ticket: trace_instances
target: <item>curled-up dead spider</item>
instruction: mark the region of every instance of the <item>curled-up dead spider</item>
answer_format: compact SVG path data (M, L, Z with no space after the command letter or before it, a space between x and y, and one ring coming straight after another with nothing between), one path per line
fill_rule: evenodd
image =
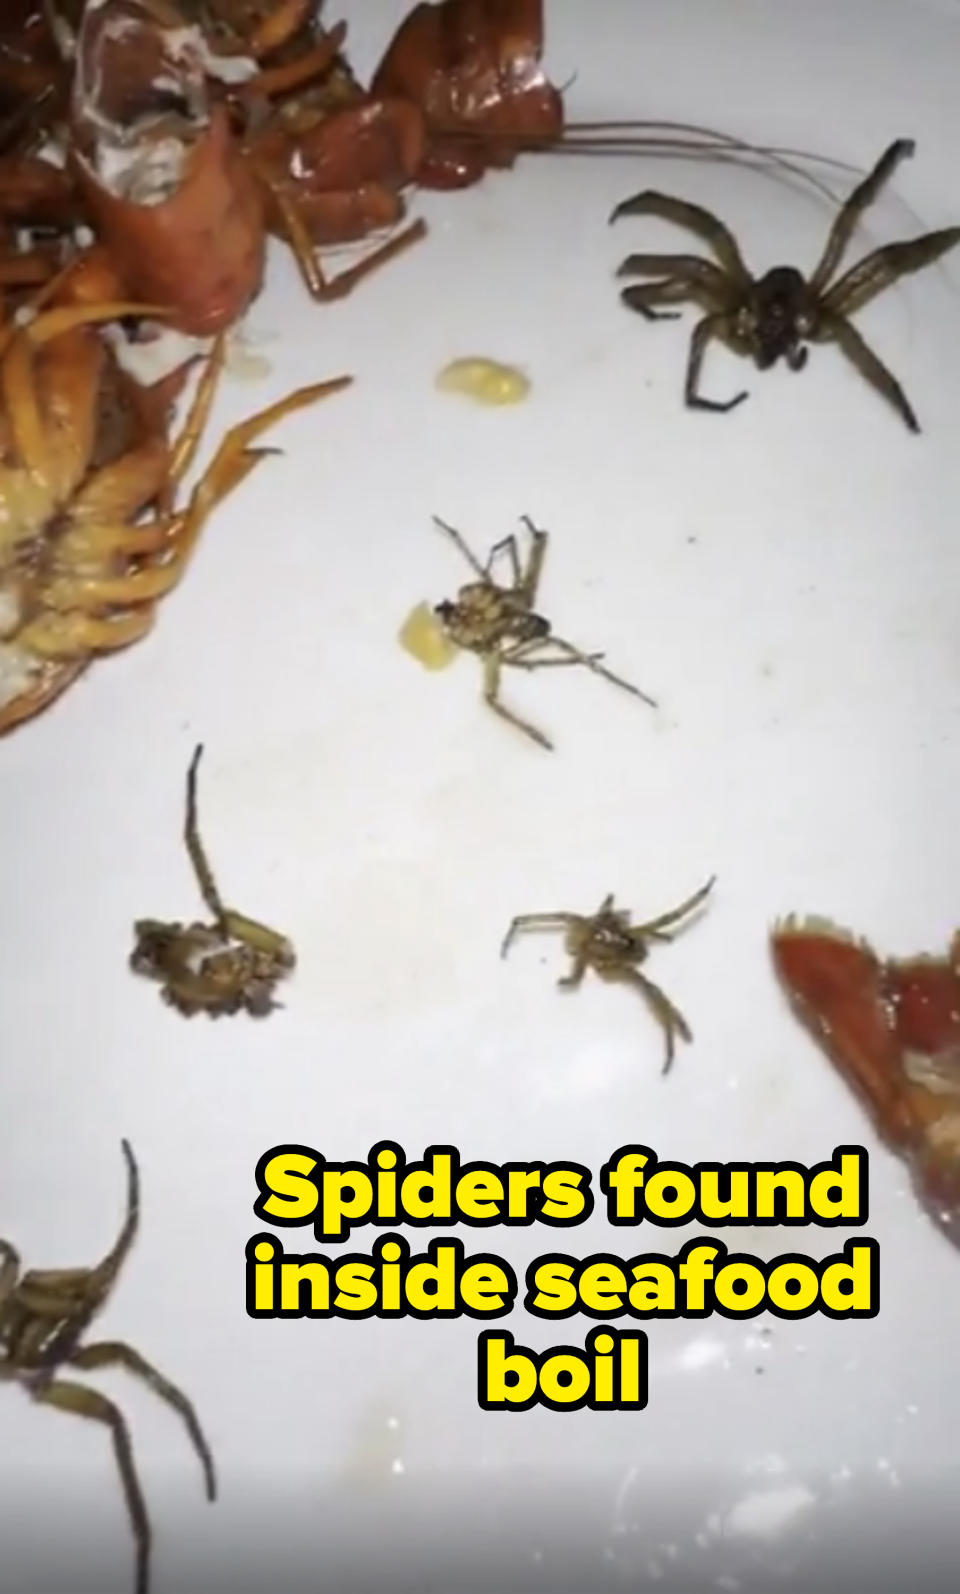
M146 919L134 923L136 942L129 961L132 970L161 982L163 999L187 1017L202 1011L213 1017L245 1011L256 1018L268 1015L278 1005L273 994L277 984L295 967L295 954L288 940L270 928L224 906L199 836L196 793L197 771L204 747L197 746L188 771L184 839L203 899L214 920L212 924L168 922Z
M151 1533L143 1492L138 1479L129 1431L120 1409L100 1393L59 1374L66 1368L85 1370L121 1367L140 1378L181 1417L202 1466L209 1501L217 1499L214 1461L190 1400L125 1342L103 1341L82 1345L78 1343L110 1293L135 1236L139 1220L139 1172L129 1143L121 1142L128 1173L127 1216L112 1250L95 1267L30 1271L21 1276L19 1255L10 1243L0 1240L0 1381L16 1382L37 1403L99 1422L110 1430L136 1546L135 1594L147 1594Z
M694 1037L685 1019L656 984L639 970L650 953L650 942L670 942L685 920L706 900L716 880L712 878L680 906L643 924L631 924L629 911L614 909L614 894L609 894L591 917L564 911L520 915L514 918L502 943L500 956L505 957L515 936L524 930L563 929L565 949L573 961L570 973L557 981L560 988L577 989L590 968L605 982L631 984L646 998L666 1037L666 1055L662 1073L666 1076L674 1059L676 1035L689 1043Z
M484 669L483 699L495 713L547 750L554 750L547 736L506 707L500 700L501 675L504 667L532 671L543 668L578 665L588 669L656 708L655 700L601 665L603 653L587 653L552 632L550 621L534 611L549 536L526 516L521 519L532 540L525 568L521 562L516 536L511 535L494 545L484 566L480 563L457 530L435 516L435 524L452 539L479 579L461 587L456 598L434 605L434 612L452 643L481 657ZM508 557L512 578L510 587L495 584L491 573L498 554Z
M770 369L782 356L794 372L806 365L808 342L835 341L863 377L892 403L911 431L919 432L918 421L899 383L873 352L847 318L904 275L923 269L960 242L960 225L874 250L830 285L858 221L900 161L914 153L913 141L902 139L891 144L872 171L852 193L836 217L818 265L808 280L793 266L777 266L758 279L748 272L735 238L721 220L699 206L650 190L620 203L611 214L611 223L624 216L655 215L695 232L711 245L719 264L692 254L635 254L624 260L617 275L654 277L659 280L623 289L620 299L649 320L675 318L677 313L653 307L694 300L708 312L693 329L686 374L685 402L690 407L719 412L731 411L748 396L744 391L725 402L700 397L699 378L706 345L717 337L737 353L752 357L759 370Z

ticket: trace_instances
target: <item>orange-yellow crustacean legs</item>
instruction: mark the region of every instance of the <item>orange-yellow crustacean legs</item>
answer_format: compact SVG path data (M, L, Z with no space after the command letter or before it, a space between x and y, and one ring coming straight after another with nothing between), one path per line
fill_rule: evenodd
M174 511L170 501L194 461L225 359L225 337L217 339L179 436L172 443L154 436L98 470L89 467L96 434L98 387L106 352L90 326L134 313L161 316L154 307L115 304L48 309L23 328L5 329L0 338L0 440L8 459L0 465L0 597L14 613L0 633L0 733L32 716L58 696L95 655L123 648L144 637L153 624L156 603L178 583L209 514L271 450L252 446L264 431L290 413L344 388L353 379L346 376L302 388L229 430L183 508ZM152 505L151 517L140 524L142 514Z

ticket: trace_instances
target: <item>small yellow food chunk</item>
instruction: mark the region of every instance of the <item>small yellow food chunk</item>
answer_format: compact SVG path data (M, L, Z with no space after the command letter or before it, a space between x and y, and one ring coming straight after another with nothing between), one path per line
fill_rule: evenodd
M450 640L429 604L421 601L410 613L399 633L398 640L401 646L422 665L429 670L440 670L448 667L458 652L455 644Z
M522 402L529 393L531 385L529 378L519 369L478 356L455 359L440 371L436 379L436 386L439 391L460 394L486 405L497 406Z

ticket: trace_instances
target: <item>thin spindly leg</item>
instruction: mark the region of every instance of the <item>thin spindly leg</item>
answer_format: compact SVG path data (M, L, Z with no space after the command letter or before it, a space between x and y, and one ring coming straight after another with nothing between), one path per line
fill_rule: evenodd
M622 303L649 321L655 321L679 318L679 311L653 309L654 305L689 302L694 294L689 284L681 281L665 280L641 285L633 285L622 290L620 296Z
M576 989L581 985L590 965L590 952L589 945L584 945L574 956L570 972L566 975L559 977L557 981L557 986L562 989Z
M496 559L502 555L506 555L509 561L511 573L511 585L513 589L520 589L522 585L522 569L515 535L511 534L493 545L489 554L485 569L485 578L492 582L492 572Z
M729 401L714 401L702 397L699 392L699 380L706 348L711 339L722 336L730 321L725 314L711 314L702 319L695 327L691 336L684 392L685 402L688 407L719 413L728 413L749 397L745 389Z
M9 1297L15 1288L19 1274L20 1264L19 1255L12 1245L0 1239L0 1309Z
M219 893L199 832L197 796L197 781L199 764L204 751L203 744L197 744L187 773L184 833L184 841L203 900L226 940L228 936L227 923L228 912Z
M451 538L462 555L480 579L485 581L489 579L488 572L467 544L461 533L454 527L434 514L433 519L435 525Z
M554 750L553 745L543 733L505 707L499 698L501 679L501 661L498 654L492 652L484 655L484 700L493 711L499 716L529 737L546 750Z
M563 910L550 913L533 913L515 916L510 925L501 945L501 957L505 958L510 947L517 934L532 929L566 929L584 923L580 917Z
M504 652L503 664L530 670L567 664L582 666L642 700L654 709L658 706L656 702L637 687L600 664L603 654L588 654L562 638L552 635L547 638L522 643ZM535 649L555 647L564 656L558 659L537 658Z
M894 406L912 432L919 433L920 427L913 410L902 388L893 375L873 352L853 325L842 316L832 315L821 323L822 331L836 342L863 377Z
M698 256L677 254L635 253L626 258L618 269L616 276L621 277L633 275L668 278L686 284L689 291L696 287L721 297L728 289L729 284L722 270L713 263Z
M635 927L636 932L643 937L658 935L670 925L675 924L690 913L706 899L713 887L716 877L712 876L706 884L677 907L641 925Z
M714 214L699 206L649 189L621 203L611 213L610 224L625 216L652 215L675 223L696 233L711 245L722 264L740 286L748 284L750 277L733 234Z
M196 387L186 420L171 448L169 482L171 487L180 482L192 464L201 438L205 430L226 355L226 334L221 334L216 340Z
M102 1423L110 1429L136 1546L135 1594L147 1594L151 1540L151 1530L144 1497L137 1475L130 1436L124 1418L116 1407L102 1395L83 1386L66 1380L57 1380L33 1390L34 1398L40 1403Z
M548 532L537 527L529 515L523 515L521 519L531 537L531 546L526 570L523 576L521 587L522 594L529 608L533 608L537 598L548 542Z
M662 1073L666 1076L672 1065L675 1054L675 1040L677 1033L688 1043L693 1040L692 1033L682 1014L675 1008L661 988L637 970L620 966L609 971L598 970L601 975L611 981L631 984L644 995L664 1031L666 1039L666 1052Z
M146 1382L151 1389L181 1417L202 1466L208 1500L215 1501L217 1493L215 1466L210 1448L199 1423L194 1407L187 1397L134 1349L121 1342L99 1342L82 1347L69 1358L70 1364L79 1369L89 1370L112 1366L120 1366Z
M872 252L844 275L824 297L823 303L828 312L849 316L901 277L919 271L936 260L960 242L960 227L953 227L912 240L889 245Z
M305 285L312 298L323 301L341 298L350 293L362 279L427 235L427 227L423 219L413 222L332 281L325 278L314 244L294 202L266 177L261 168L257 173L274 204L276 213L286 234Z
M883 154L871 173L860 183L847 200L835 219L821 258L812 276L810 284L814 293L822 292L839 263L862 213L875 200L880 189L900 162L914 154L916 146L912 140L900 139L891 144Z

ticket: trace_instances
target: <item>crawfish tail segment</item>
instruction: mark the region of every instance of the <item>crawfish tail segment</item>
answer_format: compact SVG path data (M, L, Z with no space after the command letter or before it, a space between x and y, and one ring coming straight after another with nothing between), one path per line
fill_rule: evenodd
M908 1165L920 1202L953 1244L960 1246L960 975L954 959L881 960L865 942L858 942L822 920L786 921L774 927L770 940L774 966L794 1010L868 1110L879 1135Z
M542 69L543 0L425 0L413 9L393 38L373 79L372 93L411 100L423 110L430 147L416 179L423 188L460 188L477 182L489 166L510 166L523 143L558 138L563 134L563 102L559 91L549 82Z
M209 102L202 62L182 42L184 30L165 29L137 0L108 0L104 6L88 8L80 29L72 112L74 171L92 220L118 274L131 295L169 305L171 326L193 336L211 336L237 321L260 290L265 262L265 227L261 194L232 133L226 107Z

